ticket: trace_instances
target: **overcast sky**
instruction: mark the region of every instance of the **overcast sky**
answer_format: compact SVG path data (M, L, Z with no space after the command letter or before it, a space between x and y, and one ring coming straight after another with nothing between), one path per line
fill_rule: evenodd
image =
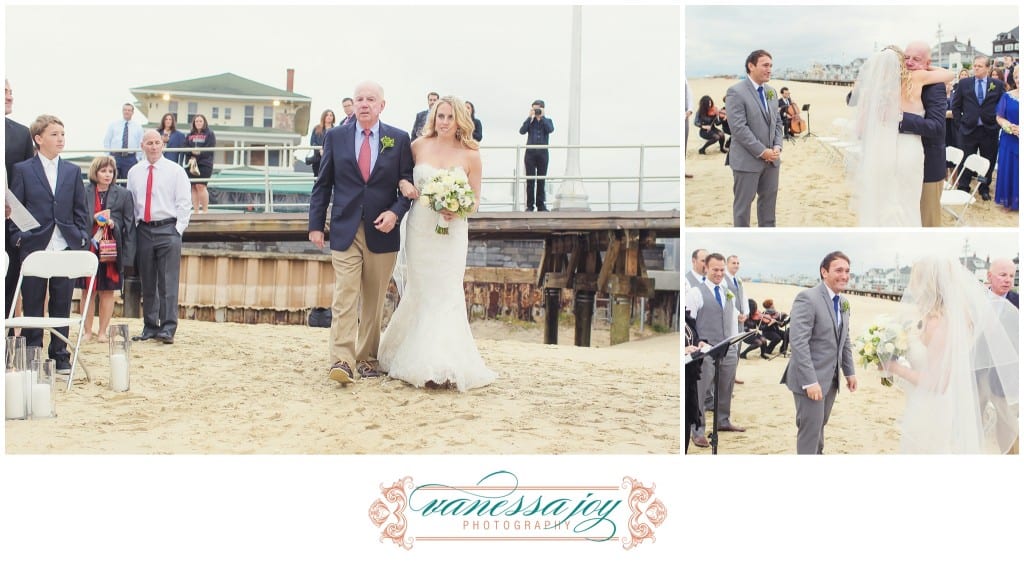
M794 231L782 232L769 230L713 232L702 231L687 231L683 244L685 269L690 267L690 257L693 249L702 248L728 256L735 253L741 260L741 275L749 277L764 275L815 274L822 258L831 251L841 250L851 258L851 268L854 273L861 273L873 267L907 266L920 257L933 255L944 256L961 256L966 242L971 253L983 258L987 256L1013 258L1018 254L1018 233L1014 231L983 232L960 230L925 231L911 230L895 233L889 232L883 233L847 230L838 230L823 234L819 232Z
M686 6L685 11L685 54L686 75L691 77L743 73L745 59L752 50L765 49L773 55L775 69L803 70L813 62L845 64L858 57L865 57L891 43L903 45L913 40L923 40L934 46L938 41L936 33L941 23L943 41L951 41L955 37L965 44L969 38L982 52L991 53L991 43L998 33L1006 32L1018 25L1018 8L1012 4L992 6L970 6L966 4L931 6L764 6L753 8L749 6Z
M485 145L510 145L526 141L518 131L534 99L543 99L556 127L551 144L568 144L571 6L412 6L176 6L168 7L132 6L7 6L5 29L5 72L15 92L13 119L26 124L43 112L59 116L67 127L67 150L100 148L107 125L120 117L121 103L132 100L129 88L231 72L283 90L287 68L295 68L295 92L312 98L312 114L317 117L327 107L341 114L341 101L362 80L371 79L383 84L387 104L381 120L408 131L431 90L473 101L483 125ZM680 8L673 6L585 6L583 10L582 116L581 144L679 144ZM628 175L638 171L637 149L629 159L624 153L583 153L584 175L613 164ZM666 150L650 155L651 174L679 174L678 150ZM489 161L485 151L485 175L512 176L515 153ZM553 151L550 174L562 174L564 152ZM131 38L118 40L126 30Z

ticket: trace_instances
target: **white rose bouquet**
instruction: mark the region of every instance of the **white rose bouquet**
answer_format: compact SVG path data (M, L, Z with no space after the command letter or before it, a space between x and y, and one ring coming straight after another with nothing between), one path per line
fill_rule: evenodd
M893 376L882 368L883 363L906 356L909 343L905 328L888 317L882 316L874 324L870 326L865 334L855 338L855 348L859 362L865 369L873 365L884 372L881 381L883 386L893 386Z
M467 174L460 168L438 169L425 184L421 190L420 203L437 212L445 210L464 218L474 208L475 200L475 195L469 184ZM439 216L435 232L439 234L449 234L449 223L443 216Z

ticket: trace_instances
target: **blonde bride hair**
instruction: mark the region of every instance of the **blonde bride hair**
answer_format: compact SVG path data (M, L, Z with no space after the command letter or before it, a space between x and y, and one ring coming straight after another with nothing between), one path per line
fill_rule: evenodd
M882 50L892 50L898 55L900 67L900 79L902 87L905 91L905 95L909 97L913 90L912 89L911 72L906 65L906 56L903 50L899 47L895 45L888 45Z
M448 95L440 98L430 110L425 124L420 133L420 137L434 137L438 135L434 127L438 108L445 103L450 105L453 112L456 128L455 137L467 148L475 150L479 148L479 144L472 136L475 126L463 101L456 97Z

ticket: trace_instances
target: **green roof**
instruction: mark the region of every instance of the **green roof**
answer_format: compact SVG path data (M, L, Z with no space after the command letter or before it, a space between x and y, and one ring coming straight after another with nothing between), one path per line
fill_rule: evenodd
M175 82L135 87L130 91L188 92L225 96L244 97L273 97L306 100L312 100L308 97L299 94L276 88L230 73L216 75Z

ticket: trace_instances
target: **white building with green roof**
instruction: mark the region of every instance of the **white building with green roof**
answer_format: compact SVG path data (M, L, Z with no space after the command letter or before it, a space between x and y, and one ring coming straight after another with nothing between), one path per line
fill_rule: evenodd
M294 79L293 69L288 69L286 90L279 89L230 73L131 88L129 92L137 98L136 106L148 120L146 128L158 128L161 117L166 113L175 114L178 129L187 135L194 114L204 114L216 137L218 147L233 148L275 146L296 146L305 144L304 137L310 122L311 98L294 92L292 87ZM215 159L216 165L290 167L290 151L236 151L217 152Z

